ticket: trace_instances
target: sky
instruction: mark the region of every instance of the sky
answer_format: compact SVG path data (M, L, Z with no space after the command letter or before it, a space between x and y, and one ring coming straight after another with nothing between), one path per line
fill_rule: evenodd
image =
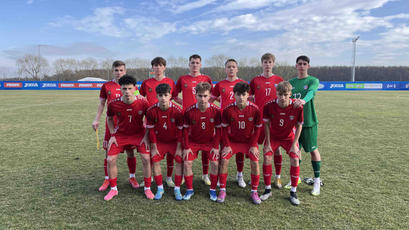
M293 65L297 56L306 55L310 57L312 66L350 66L352 62L353 38L358 36L356 58L356 65L397 66L409 66L409 0L191 0L136 0L132 1L120 0L71 0L3 0L0 10L0 70L13 71L16 65L16 59L26 54L43 55L50 63L59 58L68 58L83 59L91 57L99 60L136 58L151 59L157 56L168 57L187 57L197 52L204 59L221 54L235 59L259 57L268 51L276 56L276 63Z

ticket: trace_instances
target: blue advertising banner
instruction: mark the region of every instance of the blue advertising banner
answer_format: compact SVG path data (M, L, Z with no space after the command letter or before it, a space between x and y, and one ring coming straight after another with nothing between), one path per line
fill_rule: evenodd
M63 82L57 81L0 81L0 90L99 90L102 86L104 82L89 82L67 81ZM318 90L323 90L327 91L331 90L335 91L344 90L409 90L409 82L347 82L335 81L333 82L320 82ZM138 89L142 82L138 81L137 83ZM215 84L218 82L212 82Z

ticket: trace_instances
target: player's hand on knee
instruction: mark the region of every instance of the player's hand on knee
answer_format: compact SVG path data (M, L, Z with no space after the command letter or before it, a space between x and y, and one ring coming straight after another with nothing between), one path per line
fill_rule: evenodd
M220 156L220 152L219 149L213 148L210 150L210 155L213 156L214 160L218 160Z
M183 152L183 159L185 160L189 159L189 155L194 153L192 151L189 147L189 149L184 149Z
M152 159L155 155L159 155L158 149L156 148L151 148L150 152L151 154Z
M117 146L118 146L117 140L116 140L115 136L111 136L111 137L108 143L108 148L109 150L113 143L114 144Z
M223 148L222 152L221 156L222 154L222 157L226 157L228 154L232 152L232 150L230 146L227 146Z
M263 149L264 153L270 152L274 152L273 151L270 144L266 144L266 146L265 144Z
M149 150L150 150L150 143L149 139L147 135L145 135L139 144L141 146L143 144L144 144L146 149Z

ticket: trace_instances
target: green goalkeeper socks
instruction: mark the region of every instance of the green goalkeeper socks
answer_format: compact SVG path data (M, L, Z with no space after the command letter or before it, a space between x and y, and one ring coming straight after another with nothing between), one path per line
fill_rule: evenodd
M314 173L314 177L317 178L321 177L320 176L320 173L321 161L311 161Z

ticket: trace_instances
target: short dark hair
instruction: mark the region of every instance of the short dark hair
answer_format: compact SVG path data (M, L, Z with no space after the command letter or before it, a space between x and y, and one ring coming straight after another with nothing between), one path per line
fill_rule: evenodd
M189 57L189 62L193 59L200 59L200 62L202 60L200 55L196 54L194 54Z
M166 83L162 83L158 85L155 89L155 90L158 95L161 94L169 93L171 92L171 88L169 84Z
M239 82L237 83L236 83L233 89L233 91L234 93L243 94L246 92L249 92L250 88L249 84L245 82Z
M162 57L155 57L151 62L151 64L152 66L157 65L161 65L166 66L166 60Z
M306 63L310 63L310 60L308 56L302 55L298 57L297 56L296 62L297 64L299 60L302 60L308 62Z
M237 66L238 64L236 60L231 58L232 59L228 59L225 63L225 67L226 66L228 62L235 62Z
M130 85L128 84L136 85L136 79L131 75L125 74L127 75L122 76L119 80L119 82L118 80L119 85L123 86L121 85Z
M124 62L120 60L115 60L117 61L114 61L112 65L112 69L114 69L116 67L124 66L125 68L125 63Z
M207 82L201 82L197 84L195 88L196 93L208 91L211 92L212 86Z

